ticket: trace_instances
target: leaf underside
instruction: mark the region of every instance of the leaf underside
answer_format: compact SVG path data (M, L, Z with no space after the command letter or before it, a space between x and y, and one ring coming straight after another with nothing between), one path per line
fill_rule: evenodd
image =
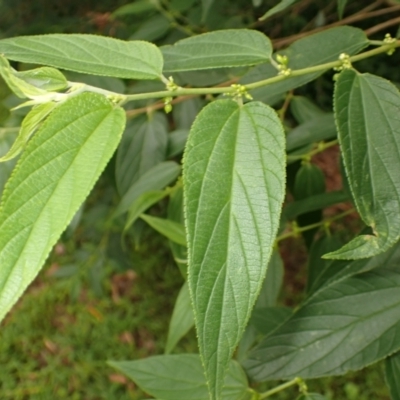
M262 103L254 102L241 106L230 100L220 100L212 103L202 110L191 129L184 157L184 191L189 253L189 285L193 304L201 357L204 364L206 377L209 384L211 399L218 399L221 392L226 368L248 320L253 306L262 285L278 226L285 185L284 132L275 111Z

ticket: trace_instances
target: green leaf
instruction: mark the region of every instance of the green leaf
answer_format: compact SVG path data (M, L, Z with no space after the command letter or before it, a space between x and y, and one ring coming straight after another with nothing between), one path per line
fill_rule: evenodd
M337 7L338 11L339 19L341 19L343 18L343 14L348 0L337 0Z
M325 253L336 250L342 245L342 241L335 235L324 235L315 240L310 248L307 269L308 269L307 278L307 290L308 294L313 293L327 281L330 279L335 272L335 268L331 268L331 264L335 261L322 259L322 257Z
M268 266L266 275L255 306L256 308L265 307L270 307L275 306L279 296L281 289L283 281L284 275L284 267L283 262L278 250L274 249L271 255Z
M209 11L215 0L201 0L202 8L202 22L204 22L207 16Z
M203 99L197 98L192 98L177 104L173 108L172 113L175 125L177 129L190 129L193 122L198 114L205 104Z
M2 157L0 158L0 162L7 161L18 156L22 152L28 141L48 115L56 108L57 104L52 102L41 104L35 107L27 114L22 123L20 131L14 143L7 153Z
M335 138L337 134L334 118L332 113L326 113L322 115L309 120L299 125L287 133L287 151L291 152L306 145L326 140Z
M128 211L140 196L145 192L161 190L176 179L179 175L181 171L180 165L173 161L168 161L157 164L146 172L135 182L132 185L123 197L114 212L114 217L118 216Z
M339 250L323 256L327 258L346 259L354 259L370 257L386 250L400 239L400 175L397 170L400 162L400 121L398 117L400 106L400 96L397 88L385 79L369 74L360 74L353 70L344 70L337 80L334 98L335 112L339 135L339 140L344 162L346 173L357 210L367 226L371 227L373 234L358 236Z
M369 41L364 32L360 29L348 26L342 26L325 30L298 40L292 44L285 50L278 53L287 56L289 61L289 68L295 70L309 67L337 60L341 53L345 53L351 55L356 54L369 45ZM324 71L314 72L297 77L288 77L283 81L271 84L264 87L250 91L250 92L255 99L264 101L268 103L277 99L285 93L309 82L321 75ZM245 84L276 76L277 72L276 68L269 64L265 64L256 67L241 79L240 83Z
M17 96L21 98L32 98L36 96L46 95L48 93L44 90L36 87L28 83L24 80L19 78L11 67L8 61L4 56L0 54L0 75L15 94Z
M139 27L129 39L132 40L139 40L154 41L162 37L172 28L171 23L164 15L156 15L152 17L145 20L143 24Z
M150 216L146 214L143 214L139 217L142 219L158 232L166 237L170 240L178 244L185 246L186 244L186 238L185 229L184 225L177 222L166 219Z
M125 122L125 111L118 107L114 107L104 96L92 93L85 93L73 97L57 107L27 146L4 190L0 210L0 320L4 317L39 271L52 248L88 194L117 147Z
M303 394L298 397L297 400L328 400L327 397L324 396L320 394L316 393L305 393L307 394Z
M107 363L129 377L144 391L155 397L165 400L209 400L206 381L204 376L200 359L197 354L182 354L178 355L166 355L149 357L141 360L131 361L110 361ZM248 387L247 379L242 369L238 363L232 360L229 364L229 369L226 378L221 400L245 400Z
M349 200L349 196L346 192L342 191L331 191L333 192L323 193L316 195L311 196L303 200L296 201L285 206L283 213L285 217L289 220L293 220L298 216L309 212L322 209L331 206L335 204L344 202Z
M181 289L177 298L170 323L169 328L165 352L167 354L171 352L182 337L186 335L189 330L194 326L194 319L193 312L191 304L190 296L188 286L186 281Z
M193 304L200 351L212 400L219 398L222 388L226 368L243 332L262 284L279 224L279 217L285 189L284 131L274 110L259 102L251 102L241 107L232 100L218 100L205 107L195 121L190 133L184 157L184 194L189 252L189 285Z
M168 190L161 191L159 190L157 191L152 191L146 192L141 195L134 201L129 210L128 216L127 220L125 224L124 231L127 231L136 221L140 216L143 213L149 208L155 204L168 195Z
M157 10L156 9L156 3L150 0L135 0L135 2L127 4L124 5L118 8L112 13L112 17L119 17L127 15L137 15L151 11Z
M284 10L299 0L281 0L278 4L273 7L258 20L263 21L267 19L273 15L280 12Z
M250 323L261 333L265 335L269 334L273 331L287 319L292 315L292 310L287 307L276 307L268 307L258 308L254 310L251 318Z
M131 79L159 79L162 72L163 62L162 55L158 48L150 43L138 41L124 41L112 38L85 34L50 34L48 35L24 36L0 40L0 51L9 59L26 63L43 64L58 68L96 75L103 75Z
M149 116L142 116L134 119L127 127L117 153L116 166L116 178L118 193L123 197L132 186L142 175L161 162L165 160L166 156L168 141L168 124L165 114L157 112Z
M184 224L183 207L183 194L182 185L172 192L168 206L168 219L179 223ZM179 245L174 242L170 241L170 246L174 259L178 266L181 272L184 279L187 279L187 247L185 246Z
M8 152L11 147L13 142L15 139L18 128L0 128L0 156L4 155ZM15 165L16 160L11 160L4 163L0 163L0 196L6 183Z
M290 111L293 116L300 125L312 119L326 115L326 113L315 104L306 97L302 96L293 96L290 102Z
M385 360L385 379L390 391L390 395L392 400L400 400L400 353L395 353L397 354L392 355Z
M179 129L170 133L168 138L168 142L167 157L170 158L182 153L184 149L187 139L189 133L189 129Z
M61 72L54 68L48 67L43 67L30 70L18 72L15 72L15 76L23 80L29 84L41 89L48 91L56 91L65 89L68 85L67 79L65 77Z
M246 66L269 62L272 52L272 46L270 40L263 34L257 31L242 29L232 29L211 32L184 39L170 46L165 46L161 48L165 61L164 72L173 72L197 70L216 68Z
M280 379L290 379L298 376L307 379L330 375L341 375L351 370L358 370L389 355L400 348L400 322L398 318L400 311L400 272L398 268L399 256L396 260L390 264L382 264L374 270L337 281L325 286L316 293L288 320L259 344L252 352L244 364L250 377L257 381Z

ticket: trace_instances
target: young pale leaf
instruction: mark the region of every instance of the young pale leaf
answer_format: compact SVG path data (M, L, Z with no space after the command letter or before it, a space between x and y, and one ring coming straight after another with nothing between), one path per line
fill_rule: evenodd
M125 121L125 112L111 103L103 96L92 93L84 93L70 99L56 108L27 146L4 190L0 210L0 320L3 318L37 274L51 249L91 189L118 145Z
M168 335L165 352L167 354L171 352L182 337L193 327L194 323L193 311L192 309L189 291L188 286L186 281L181 289L177 298L171 319L169 327Z
M14 140L15 140L18 128L0 128L0 156L4 155L8 152L11 147ZM15 165L16 159L4 163L0 163L0 196L6 183Z
M143 214L139 217L142 219L158 232L177 244L185 246L186 244L186 240L185 229L184 225L177 222L166 219L150 216L146 214Z
M162 54L157 47L150 43L138 41L124 41L112 38L85 34L50 34L48 35L24 36L0 40L0 51L10 60L36 64L43 64L63 69L96 75L103 75L131 79L157 79L161 76L163 64Z
M54 109L57 105L53 102L41 104L35 107L27 114L22 123L20 131L18 136L12 146L9 150L4 156L0 158L0 162L7 161L14 158L20 154L30 138L38 128L39 126L45 119Z
M400 354L399 352L387 358L385 362L385 379L390 391L391 399L394 400L400 400Z
M4 80L9 87L14 93L17 96L21 98L32 98L36 96L41 96L47 94L46 91L35 86L18 77L14 71L10 66L8 60L4 56L0 54L0 75Z
M242 29L232 29L216 31L199 35L178 41L176 44L162 47L162 52L165 60L164 71L169 73L182 71L201 70L213 68L233 67L253 65L269 62L272 52L272 46L270 40L263 34L257 31Z
M289 379L299 376L306 379L330 375L341 375L351 370L358 370L393 353L400 349L400 322L398 316L400 312L400 275L397 256L396 262L374 270L344 279L325 286L313 295L297 312L275 331L264 339L252 352L244 364L251 378L257 381L280 379Z
M30 70L18 72L15 72L15 76L23 80L29 84L44 90L49 91L56 91L65 89L68 85L67 79L65 77L61 72L54 68L48 67L43 67Z
M280 12L284 10L299 0L281 0L278 4L273 7L258 20L263 21L267 19L273 15Z
M155 397L165 400L210 400L207 391L207 386L199 356L196 354L182 354L178 355L166 355L149 357L141 360L131 361L110 361L109 364L129 377L144 391ZM238 363L234 361L230 361L222 395L218 400L245 400L248 392L248 384L246 376Z
M189 285L193 304L200 351L209 385L211 399L218 399L222 390L225 372L235 348L243 332L258 294L261 288L277 231L285 187L285 175L284 134L282 126L274 110L259 102L254 102L241 106L230 100L218 100L205 107L198 116L190 132L184 158L184 194L189 254Z
M335 113L339 136L340 145L346 172L356 207L366 225L371 227L373 234L358 236L336 252L328 253L324 258L349 259L355 259L371 257L384 251L400 239L400 175L397 170L400 159L400 120L398 116L400 107L400 96L397 88L388 81L379 77L368 74L360 74L353 70L345 70L340 75L336 84L334 99Z

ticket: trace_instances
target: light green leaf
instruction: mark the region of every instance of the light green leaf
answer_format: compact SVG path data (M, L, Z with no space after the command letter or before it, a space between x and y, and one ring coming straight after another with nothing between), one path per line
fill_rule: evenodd
M391 399L394 400L400 400L400 353L396 353L387 358L385 362L385 379L390 391Z
M348 0L337 0L337 7L338 11L339 19L341 19L343 18L343 14Z
M36 87L28 83L24 80L17 77L15 72L10 66L8 60L4 56L0 54L0 75L15 94L17 96L21 98L32 98L38 96L46 95L48 93L44 90Z
M110 361L107 363L129 377L144 391L155 397L165 400L209 400L207 390L207 386L199 356L196 354L182 354L178 355L166 355L149 357L141 360L131 361ZM225 381L223 392L219 400L246 400L248 392L248 384L247 379L242 369L238 363L232 360L229 364L229 369Z
M201 357L203 362L212 400L218 399L222 389L225 372L235 348L241 337L262 284L279 224L279 217L285 189L284 131L275 111L262 103L254 102L241 106L230 100L218 100L205 107L195 121L190 133L184 157L184 193L189 253L189 284L194 310Z
M400 349L400 322L398 316L400 312L400 273L398 268L399 256L394 262L383 264L374 270L337 281L325 286L313 295L297 312L275 331L264 339L251 353L248 359L243 364L251 378L257 381L280 379L290 379L298 376L307 379L330 375L341 375L351 370L357 370L379 360ZM362 260L365 265L369 261Z
M146 192L160 190L164 188L178 177L181 171L180 165L173 161L167 161L158 164L150 169L145 173L133 184L122 198L114 213L114 217L122 214L129 210L132 205L142 194Z
M164 72L173 72L197 70L216 68L246 66L269 62L272 52L272 46L270 40L263 34L257 31L242 29L232 29L211 32L184 39L170 46L165 46L161 48L165 61Z
M74 97L57 107L27 146L4 190L0 210L0 320L4 317L39 271L52 248L92 188L117 146L125 123L125 111L118 107L114 107L104 96L92 93L85 93Z
M177 298L170 323L169 328L168 335L165 352L167 354L171 352L182 337L186 335L189 330L194 326L194 319L193 312L191 304L190 296L188 286L186 281L181 289Z
M0 162L7 161L14 158L22 152L28 141L48 115L54 110L57 104L53 102L44 103L34 107L26 116L22 122L20 131L14 143L8 152L4 156L0 158Z
M284 10L299 0L281 0L278 4L273 7L258 20L263 21L267 19L273 15L280 12Z
M400 106L400 96L397 88L385 79L369 74L360 74L353 70L345 70L340 75L337 82L334 97L335 113L339 136L339 140L347 177L357 210L367 226L371 227L373 234L358 236L336 252L328 253L324 258L353 259L370 257L383 252L400 239L400 175L397 170L400 162L400 121L398 117Z
M128 124L122 140L117 152L116 167L116 181L119 194L123 197L132 186L142 175L161 162L165 160L166 156L168 141L168 123L165 114L158 112L148 116L141 116L133 120Z
M166 219L150 216L146 214L143 214L139 217L142 219L158 232L172 241L178 244L185 246L186 244L186 238L185 229L184 225L177 222Z
M283 51L279 51L279 54L287 56L289 61L289 68L295 70L309 67L337 60L341 53L345 53L351 55L356 54L369 45L369 41L364 32L360 29L348 26L342 26L325 30L298 40ZM289 77L283 81L271 84L261 88L253 90L250 92L255 99L264 101L268 103L277 99L285 93L293 89L303 85L315 79L325 71L314 72L297 77ZM245 84L276 76L278 71L270 64L266 64L255 67L241 79L240 83Z
M68 85L67 79L65 77L61 72L54 68L48 67L43 67L30 70L18 72L15 72L15 76L23 80L29 84L44 90L49 91L56 91L65 89Z
M96 75L103 75L131 79L159 79L162 72L163 62L162 55L158 48L150 43L138 41L124 41L112 38L85 34L50 34L48 35L24 36L0 40L0 51L9 59L28 63L48 65L57 68Z
M152 191L146 192L141 195L134 201L129 210L128 218L125 224L124 231L127 231L136 221L142 213L168 195L168 190L163 191L159 190L157 191Z

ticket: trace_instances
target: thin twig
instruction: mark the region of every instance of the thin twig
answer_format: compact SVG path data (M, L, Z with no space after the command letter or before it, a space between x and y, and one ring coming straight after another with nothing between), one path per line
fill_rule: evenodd
M273 40L273 44L276 49L280 48L293 42L297 40L310 35L333 27L345 25L353 23L359 21L379 16L398 11L400 11L400 5L390 7L374 11L368 12L361 12L350 16L341 20L325 26L317 28L311 31L305 32L290 36L286 38Z
M400 17L397 17L374 26L370 28L365 31L366 35L369 36L374 34L391 26L398 24L400 24Z

